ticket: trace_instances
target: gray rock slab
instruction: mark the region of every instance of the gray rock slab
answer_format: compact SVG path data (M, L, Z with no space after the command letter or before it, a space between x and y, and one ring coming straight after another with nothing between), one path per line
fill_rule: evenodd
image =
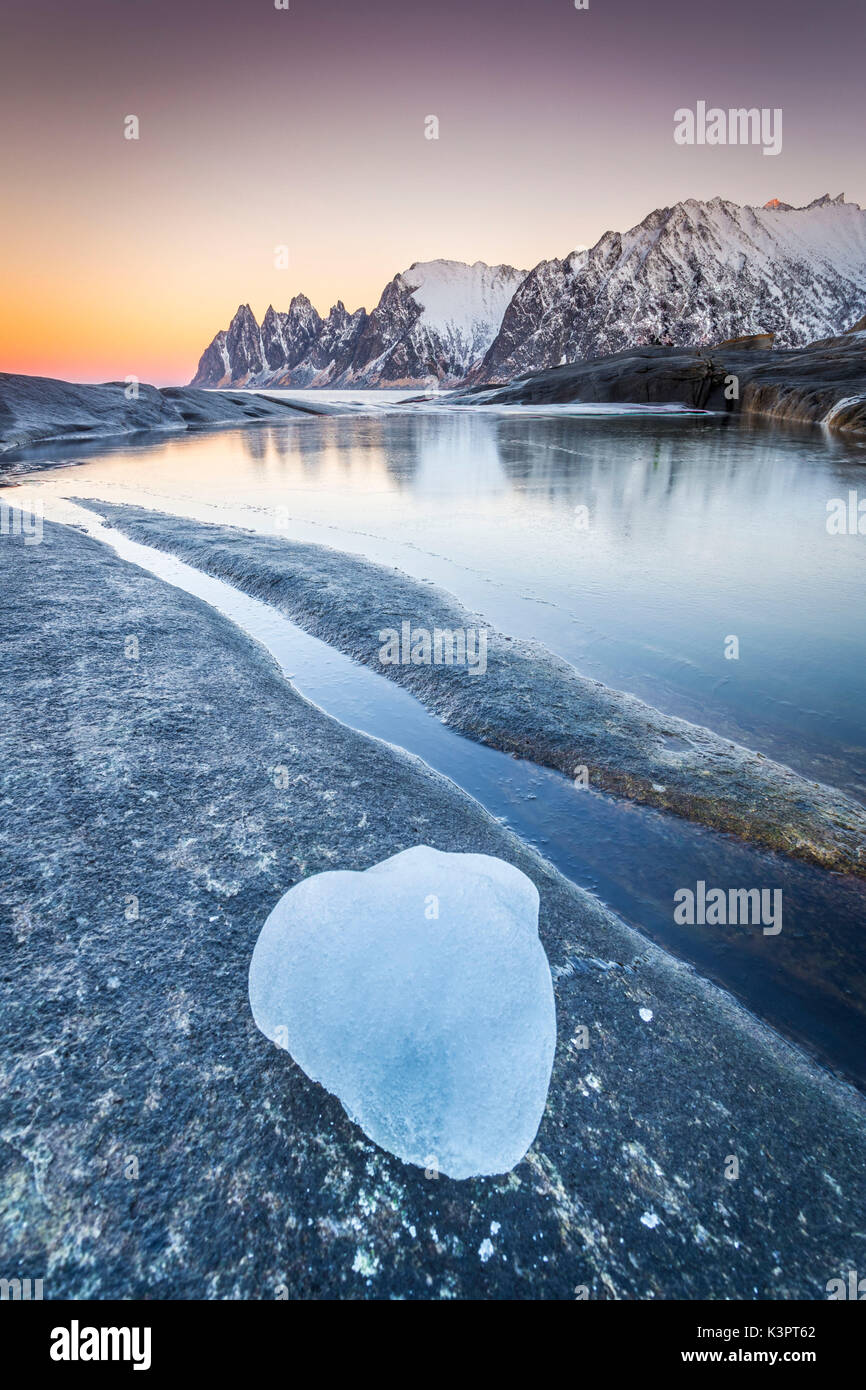
M260 1298L291 1297L752 1298L826 1298L826 1282L862 1265L866 1107L859 1095L815 1066L721 991L640 937L559 875L450 783L411 758L335 723L293 691L264 650L204 604L128 564L76 530L46 523L44 544L27 548L19 536L0 540L4 651L0 671L0 851L2 858L0 1116L0 1268L4 1276L43 1277L45 1297ZM458 1182L408 1167L369 1143L332 1098L257 1032L248 1008L246 975L255 939L274 902L303 876L334 867L363 868L414 843L500 855L532 877L541 894L540 932L555 976L559 1039L546 1112L530 1155L507 1177Z

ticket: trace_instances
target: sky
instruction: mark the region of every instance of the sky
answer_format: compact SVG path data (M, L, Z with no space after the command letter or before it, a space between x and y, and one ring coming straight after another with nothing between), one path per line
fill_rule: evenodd
M762 204L774 196L798 206L826 192L866 204L863 62L866 4L855 0L729 0L724 6L697 6L690 0L592 0L584 11L565 0L290 0L286 11L265 0L4 0L0 22L0 369L89 381L135 377L158 384L189 381L203 349L243 302L261 318L269 302L282 309L301 291L324 313L335 300L372 309L387 281L414 261L443 257L526 267L637 224L652 209L690 197ZM703 100L710 106L783 109L783 151L768 157L756 146L682 146L673 140L674 112ZM123 138L128 115L138 116L139 140ZM424 136L430 115L438 117L439 139ZM285 246L288 265L278 266L274 248Z

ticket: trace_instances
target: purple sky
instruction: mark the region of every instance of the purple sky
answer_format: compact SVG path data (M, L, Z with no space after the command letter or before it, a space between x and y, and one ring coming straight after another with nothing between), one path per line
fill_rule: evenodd
M425 4L393 0L293 0L287 13L268 0L89 0L85 3L7 2L0 42L0 101L4 203L0 248L5 275L0 367L88 378L134 374L163 381L189 379L201 350L243 300L261 315L270 300L282 308L302 289L322 311L337 298L371 307L389 277L415 260L442 256L529 266L638 221L653 208L689 196L761 203L774 196L799 205L826 191L866 202L863 62L866 14L863 0L736 0L712 8L678 0L590 0L589 11L576 11L572 0L447 0ZM673 142L673 112L702 100L711 105L783 108L783 151L772 159L753 147L680 147ZM141 140L123 140L123 117L140 116ZM440 140L424 139L424 117L439 117ZM275 268L274 246L289 246L289 269Z

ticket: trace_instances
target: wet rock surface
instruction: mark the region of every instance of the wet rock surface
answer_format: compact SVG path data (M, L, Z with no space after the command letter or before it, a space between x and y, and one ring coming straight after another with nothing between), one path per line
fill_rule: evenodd
M545 405L569 403L606 404L680 404L687 407L767 418L801 424L825 424L831 429L866 434L866 335L857 323L848 333L797 349L773 349L766 345L767 334L710 347L643 346L530 374L499 386L482 386L452 393L449 399L467 403ZM737 379L737 396L731 395L733 377Z
M189 387L158 388L139 383L136 394L129 398L127 392L133 389L128 383L118 382L99 385L74 384L55 379L0 373L0 455L52 440L85 440L155 431L179 431L287 418L299 412L282 401L242 392L211 392Z
M697 725L663 713L632 696L586 678L538 643L508 638L465 610L451 595L399 572L328 548L155 513L132 506L81 501L131 538L162 549L276 607L305 629L405 687L448 724L466 736L574 777L583 768L592 787L673 813L820 866L866 876L866 809L852 798ZM385 630L401 632L404 621L431 634L437 629L485 634L486 671L473 674L467 664L382 664L380 654Z
M4 866L0 991L4 1015L0 1116L0 1245L4 1275L45 1276L44 1297L264 1298L291 1297L826 1298L826 1282L856 1268L862 1253L864 1103L711 984L642 939L550 868L452 785L416 761L333 722L294 692L262 649L205 605L122 561L76 530L47 524L41 547L13 537L0 544L4 608L0 838ZM363 868L414 843L499 855L531 876L541 895L540 931L555 979L559 1037L546 1113L528 1158L506 1177L458 1182L405 1166L362 1137L338 1104L257 1032L246 1001L247 969L258 931L277 899L303 876L331 868Z

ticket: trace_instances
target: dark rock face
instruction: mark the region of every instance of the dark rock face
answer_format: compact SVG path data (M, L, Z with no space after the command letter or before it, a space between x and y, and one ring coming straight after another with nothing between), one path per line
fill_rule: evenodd
M202 355L192 386L206 385L210 387L224 387L232 384L232 370L229 359L227 346L228 330L221 330Z
M264 356L261 332L249 305L241 305L236 313L227 332L225 344L226 351L231 367L234 381L238 384L243 384L252 376L259 374L264 369Z
M3 859L0 1079L0 1242L8 1268L45 1277L45 1298L609 1298L826 1299L828 1281L857 1267L863 1200L864 1100L758 1022L733 999L654 946L560 876L446 780L382 743L360 737L298 696L260 647L200 602L126 563L75 530L46 524L44 545L0 544L5 642L0 672L0 849ZM258 931L280 895L305 876L336 867L362 869L414 843L499 855L529 874L541 892L540 932L555 978L558 1042L546 1112L532 1150L509 1176L458 1182L406 1166L368 1141L338 1103L259 1033L248 1010L247 969ZM123 658L129 633L141 636L139 661ZM740 1180L726 1180L726 1156L736 1154ZM587 1028L588 1047L574 1045L578 1027Z
M303 387L323 376L330 377L337 363L352 358L359 337L367 321L365 309L350 315L341 301L332 307L327 318L323 320L306 297L298 294L292 301L288 313L281 313L268 306L261 328L262 348L266 366L258 378L275 387ZM208 371L206 363L199 373Z
M322 332L323 321L306 296L298 295L293 298L288 313L279 315L270 305L263 321L261 333L263 345L263 353L267 366L274 370L281 367L293 367L306 357Z
M546 405L576 402L591 404L676 404L699 409L723 409L725 372L723 363L696 349L644 346L569 365L524 375L507 385L480 386L454 392L450 399L481 404L521 404Z
M341 364L354 361L358 343L367 325L368 317L365 309L361 308L353 313L348 311L341 300L331 309L315 342L311 343L309 354L309 369L312 374L310 379L329 379L340 373ZM291 374L292 379L284 384L300 384L301 376L298 370Z
M761 336L745 341L737 339L708 348L643 347L524 376L505 386L478 387L453 393L450 400L489 404L680 404L688 407L757 416L866 434L866 335L855 327L847 333L794 350L773 350L761 346ZM737 395L732 394L735 377Z
M385 288L378 304L366 321L346 371L354 377L359 376L391 350L393 369L390 374L399 380L412 376L411 368L417 366L417 356L406 341L407 336L421 316L421 306L411 298L401 276L397 275ZM421 380L430 374L426 369L417 373Z
M848 334L813 344L799 352L765 354L750 371L748 364L740 365L742 413L796 423L821 424L831 430L866 435L866 333L854 327Z

